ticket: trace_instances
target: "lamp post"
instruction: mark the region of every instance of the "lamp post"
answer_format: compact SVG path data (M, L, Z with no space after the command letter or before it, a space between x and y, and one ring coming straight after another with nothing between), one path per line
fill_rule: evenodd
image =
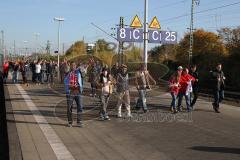
M148 57L148 0L144 0L144 54L143 59L144 57L144 63L147 69Z
M60 65L59 63L60 59L59 61L60 47L60 23L64 21L64 18L56 17L55 16L54 21L57 21L58 23L58 72L57 73L58 81L60 81L60 73L59 69Z

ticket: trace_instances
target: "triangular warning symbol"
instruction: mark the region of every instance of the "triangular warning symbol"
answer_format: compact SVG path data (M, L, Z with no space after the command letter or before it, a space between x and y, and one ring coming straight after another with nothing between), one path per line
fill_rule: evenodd
M135 28L142 28L143 26L138 16L136 15L133 19L130 25L130 27Z
M156 16L155 16L149 26L149 28L156 29L161 29L161 27L159 22Z

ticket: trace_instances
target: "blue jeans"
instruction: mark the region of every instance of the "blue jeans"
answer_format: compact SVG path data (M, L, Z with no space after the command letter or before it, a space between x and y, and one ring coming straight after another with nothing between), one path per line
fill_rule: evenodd
M52 84L53 82L53 74L51 73L49 74L48 72L47 77L47 82Z
M100 110L100 116L104 118L106 118L107 115L108 117L107 108L108 104L110 96L109 98L109 95L104 95L103 92L101 96L102 108Z
M36 81L37 83L41 83L41 73L36 73Z
M190 111L190 94L186 95L186 94L180 92L178 95L178 110L182 104L182 101L184 95L186 101L187 111Z
M138 90L139 94L139 97L137 101L137 106L136 104L137 107L135 108L140 108L139 105L142 105L143 109L146 110L148 109L146 103L146 90Z
M18 83L18 71L13 71L12 82L13 83Z
M171 107L174 109L176 109L176 103L177 95L172 92L171 93L172 98Z
M215 90L214 93L214 106L215 104L218 108L219 107L219 103L221 103L224 98L224 90L219 90L221 91Z
M8 72L4 72L6 73L3 73L3 81L5 84L8 78Z
M80 123L82 121L81 116L83 109L83 107L81 98L81 94L67 94L67 111L68 123L71 124L72 124L73 120L72 122L72 115L73 101L75 100L77 107L77 123Z
M44 83L46 78L46 77L45 74L46 76L46 71L43 71L42 69L41 74L41 83Z

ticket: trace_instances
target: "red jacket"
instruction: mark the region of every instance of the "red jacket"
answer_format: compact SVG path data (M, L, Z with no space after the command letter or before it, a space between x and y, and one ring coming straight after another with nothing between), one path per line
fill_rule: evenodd
M3 66L3 73L8 73L9 69L9 63L4 63Z
M179 92L184 93L185 94L187 90L188 84L190 81L195 81L195 78L189 74L185 74L187 75L182 75L180 78L179 84L180 82L180 88Z
M170 88L170 92L175 94L176 96L178 93L180 88L179 85L177 86L174 85L178 82L173 78L168 81L169 83Z

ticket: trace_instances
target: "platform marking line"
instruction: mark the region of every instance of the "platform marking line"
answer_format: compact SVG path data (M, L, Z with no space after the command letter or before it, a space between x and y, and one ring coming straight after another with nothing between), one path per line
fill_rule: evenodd
M51 147L55 154L58 160L76 160L67 148L63 143L54 130L48 123L47 121L41 113L36 106L32 101L26 91L18 84L16 84L17 88L18 88L19 92L23 98L24 98L25 102L32 113L35 119L43 133Z

